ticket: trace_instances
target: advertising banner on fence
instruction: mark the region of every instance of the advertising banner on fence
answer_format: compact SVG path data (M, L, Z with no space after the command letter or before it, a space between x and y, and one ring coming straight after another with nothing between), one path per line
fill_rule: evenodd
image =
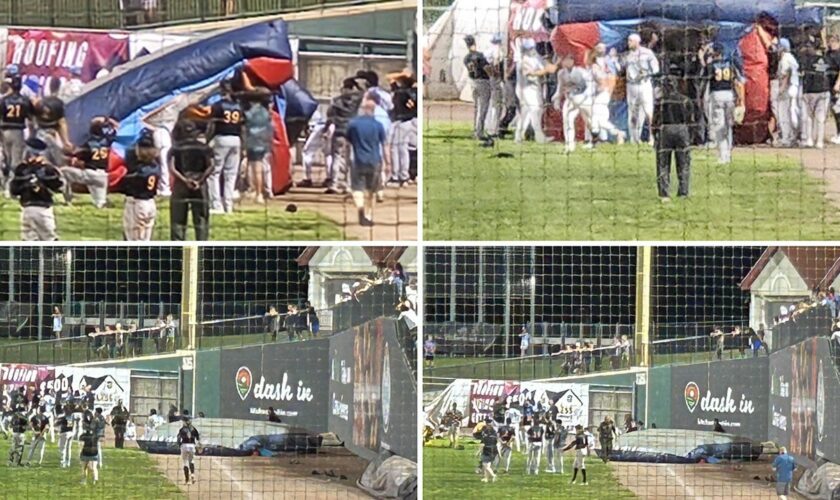
M824 458L835 462L840 461L840 445L836 438L840 429L840 384L837 367L831 357L829 339L812 338L772 354L771 359L771 408L769 438L787 447L791 453L814 460Z
M761 440L767 439L767 421L769 394L768 357L762 357L673 367L671 376L672 386L672 426L675 428L711 431L716 417L727 432Z
M101 407L106 415L110 413L111 409L121 400L124 406L130 410L130 393L131 371L127 369L59 366L55 368L55 378L44 382L42 390L54 389L61 393L80 391L92 391L94 395L94 407Z
M275 344L234 349L226 349L221 352L220 375L220 416L226 418L239 418L255 420L267 420L268 408L273 406L283 423L305 427L310 431L323 432L327 430L327 417L329 409L329 343L328 338L304 342Z
M47 86L49 77L60 77L63 83L70 82L75 85L89 82L129 60L129 39L127 33L113 32L109 33L88 31L21 29L8 29L6 56L6 65L16 64L23 76L24 84L31 90L40 95Z
M55 371L53 367L41 365L23 364L0 364L0 384L7 390L22 386L31 387L41 387L42 383L48 380L53 380Z
M445 412L451 407L452 403L456 403L466 416L462 426L473 426L486 417L493 416L494 410L497 406L509 407L515 404L522 406L525 401L531 401L534 405L543 407L557 419L562 419L566 426L589 425L589 384L527 382L488 380L456 379L429 405L425 408L427 420L434 425L438 425Z

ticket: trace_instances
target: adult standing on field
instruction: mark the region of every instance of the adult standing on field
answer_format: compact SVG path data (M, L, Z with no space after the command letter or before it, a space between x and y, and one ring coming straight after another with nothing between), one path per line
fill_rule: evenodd
M613 449L613 440L618 434L614 422L610 416L606 416L599 426L598 431L602 454L602 459L604 463L608 462L611 453Z
M171 239L175 241L184 241L187 236L189 215L191 212L197 241L206 241L209 237L209 195L207 181L213 171L213 151L204 141L193 121L185 120L177 125L178 134L174 146L169 150L167 163L172 181L172 192L170 209Z
M776 475L776 491L779 499L786 500L790 494L790 486L793 479L793 474L796 468L796 462L794 458L788 454L786 447L780 447L779 454L773 461L772 467Z
M242 126L244 121L244 113L239 103L234 98L231 80L225 80L220 83L221 97L211 108L211 126L208 136L212 138L211 143L214 153L214 169L208 179L209 185L209 198L211 206L210 212L215 214L232 213L236 180L238 176L240 163ZM224 183L223 190L220 181Z
M463 39L468 49L468 53L465 57L464 62L465 66L473 87L474 115L474 138L481 140L485 138L485 123L489 109L491 96L491 83L490 76L487 71L490 64L484 54L477 50L477 44L473 35L468 35Z
M130 414L128 410L123 405L123 401L120 399L110 413L111 419L111 423L115 437L115 448L123 449L124 445L126 428Z
M626 69L628 115L631 143L637 144L641 142L645 121L652 122L654 105L653 78L660 73L659 61L652 50L641 45L641 35L634 33L628 37L628 52L626 56L624 65ZM653 141L653 132L651 124L649 143Z
M353 151L353 164L350 171L351 187L354 202L358 211L359 225L366 227L374 226L373 211L375 200L375 195L381 187L382 181L382 171L390 162L390 149L387 145L387 133L381 123L375 119L374 115L377 105L378 98L376 94L368 94L364 99L361 105L361 115L351 120L347 130L347 137Z
M679 91L675 82L670 78L665 78L662 87L662 95L655 108L652 123L653 136L655 140L658 195L663 202L670 201L670 178L672 155L675 157L677 174L679 182L678 196L686 198L689 194L691 167L691 136L688 123L695 123L694 104L690 99Z

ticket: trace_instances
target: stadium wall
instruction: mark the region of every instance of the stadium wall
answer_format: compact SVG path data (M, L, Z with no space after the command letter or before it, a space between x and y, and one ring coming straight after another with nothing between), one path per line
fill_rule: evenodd
M669 428L672 426L671 415L671 398L665 396L671 393L671 366L659 366L651 368L648 372L647 381L646 404L640 405L646 409L645 421L649 424L656 424L658 428Z
M205 412L206 416L215 418L220 416L221 395L220 391L219 378L221 371L221 351L218 349L202 350L196 351L195 368L195 385L198 390L195 391L195 409Z

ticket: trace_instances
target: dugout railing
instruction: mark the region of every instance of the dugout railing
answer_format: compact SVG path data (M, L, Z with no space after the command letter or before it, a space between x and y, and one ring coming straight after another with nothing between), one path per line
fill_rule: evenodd
M27 0L0 0L0 25L106 29L132 29L194 23L287 13L335 7L380 3L384 0Z

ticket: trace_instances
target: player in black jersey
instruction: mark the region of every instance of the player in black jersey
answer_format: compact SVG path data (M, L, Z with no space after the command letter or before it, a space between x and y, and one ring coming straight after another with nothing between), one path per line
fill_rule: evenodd
M220 85L222 98L211 106L211 124L208 136L213 138L210 143L214 152L214 169L208 179L209 197L211 205L211 213L229 213L233 212L234 193L239 171L241 156L241 142L242 126L244 122L244 113L240 105L233 97L232 82L225 80ZM222 196L220 181L223 176L224 192Z
M36 414L31 417L29 421L33 432L33 438L29 449L26 466L30 466L35 452L39 453L38 465L42 464L44 455L47 429L49 425L49 419L46 414L46 407L40 406Z
M21 94L22 84L20 76L15 76L10 79L10 93L0 97L0 148L4 153L4 162L0 179L1 187L5 190L14 170L24 159L25 146L24 131L27 125L27 121L32 118L33 108L31 100Z
M542 452L545 429L542 420L538 414L532 415L532 425L527 429L528 451L528 457L526 465L526 474L531 474L538 475Z
M484 472L484 476L481 482L495 482L497 476L493 471L492 465L496 460L498 456L498 435L492 424L492 419L488 418L485 421L486 424L481 431L480 438L482 444L481 455L481 465Z
M473 99L475 104L474 117L474 137L482 141L485 137L485 123L490 104L491 90L491 85L490 76L487 71L490 65L484 54L477 49L476 40L472 35L468 35L463 39L469 51L464 60L464 64L473 86Z
M172 193L170 208L171 240L182 241L186 239L189 213L191 212L197 241L203 241L209 239L209 199L207 179L213 172L213 151L204 141L194 123L189 120L183 120L176 125L177 135L174 141L174 146L169 150L167 163L172 181Z
M73 146L69 138L64 103L58 96L61 84L57 77L53 77L50 81L49 86L50 94L39 101L35 107L35 121L37 125L37 137L45 142L48 147L46 155L48 161L52 164L58 166L66 165L65 151L72 151Z
M11 466L13 465L20 466L25 444L25 433L28 426L28 422L25 416L23 407L19 407L15 408L11 417L10 425L12 432L12 443L10 444L8 465Z
M709 132L711 140L717 147L719 151L719 164L727 164L731 162L731 153L733 146L733 128L735 124L735 110L740 108L739 114L743 112L744 94L744 79L740 66L724 54L724 48L722 44L716 43L712 47L712 55L704 70L704 75L709 81L711 112Z
M504 465L504 472L508 474L512 455L512 445L515 437L516 431L511 424L511 419L507 418L504 425L498 429L498 436L500 444L499 449L501 462L499 468L501 469L502 462Z
M41 139L33 138L26 142L27 147L24 162L16 166L13 179L10 184L10 194L18 198L23 208L21 219L21 239L25 241L55 241L57 236L52 194L60 192L62 188L62 181L58 168L46 161L45 154L47 146Z
M74 420L72 403L66 403L60 410L57 405L56 409L61 412L56 419L56 425L59 430L59 434L60 468L69 468L71 464L72 445L75 421Z
M72 184L84 184L90 193L94 204L97 208L104 208L107 204L108 182L108 170L111 147L114 141L118 124L114 119L101 116L92 119L87 140L76 151L71 160L71 166L60 169L65 179L64 197L68 205L72 200Z
M577 475L579 470L582 472L583 485L588 485L585 463L585 458L588 453L589 445L588 440L582 425L576 425L575 428L576 433L574 441L570 442L563 450L564 452L574 448L575 450L575 459L573 467L573 476L571 484L576 484Z
M153 131L144 128L135 146L127 151L125 161L127 173L120 183L119 189L126 197L123 218L124 237L128 241L147 241L151 240L157 213L155 198L161 173L161 166L159 162L159 154L154 142Z
M200 446L200 433L193 427L189 418L184 417L182 427L178 432L177 441L180 446L181 457L182 461L185 480L185 484L196 483L195 473L194 458L197 450L197 446Z

